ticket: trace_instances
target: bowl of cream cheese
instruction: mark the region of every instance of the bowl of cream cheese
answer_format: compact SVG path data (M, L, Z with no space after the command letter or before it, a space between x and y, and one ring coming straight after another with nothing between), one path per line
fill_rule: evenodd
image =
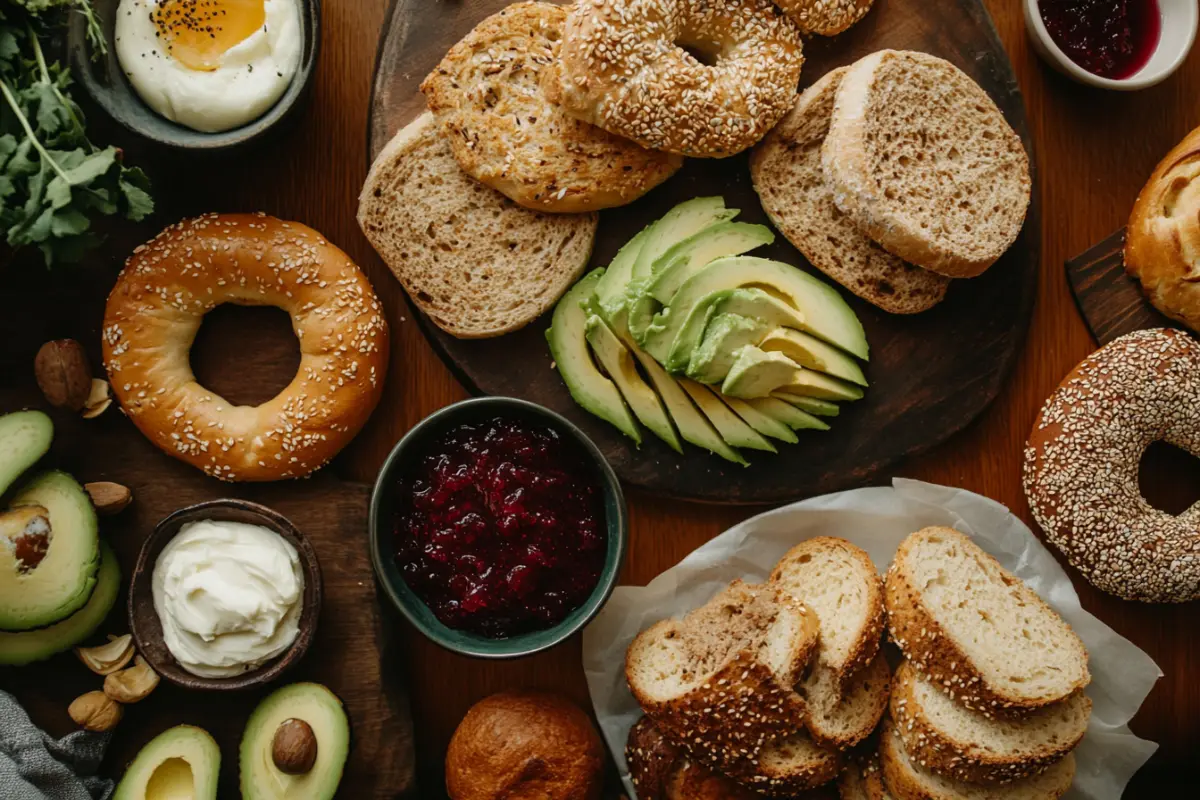
M288 519L268 508L248 501L228 499L201 503L175 512L160 522L141 549L131 585L128 608L131 630L141 653L162 677L187 689L239 689L268 683L302 658L315 634L321 601L321 577L316 555L306 538Z

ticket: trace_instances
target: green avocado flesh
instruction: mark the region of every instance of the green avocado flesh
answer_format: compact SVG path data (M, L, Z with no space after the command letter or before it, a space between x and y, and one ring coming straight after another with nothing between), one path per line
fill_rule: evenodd
M824 342L804 332L785 327L779 327L769 333L759 342L754 342L763 350L781 352L802 367L811 369L866 387L867 383L862 370L852 357Z
M220 752L217 744L207 732L197 727L181 725L163 732L146 744L129 766L116 789L112 800L216 800L220 765Z
M730 397L723 397L725 403L736 413L760 434L793 444L799 441L792 427L779 418L768 413L755 406L752 402Z
M809 369L802 368L782 353L765 351L753 346L747 346L741 349L722 386L722 392L728 395L745 399L767 397L776 391L828 400L849 401L860 399L863 393L861 388L849 383Z
M828 430L830 426L812 413L774 397L769 397L742 401L761 413L781 422L794 430ZM837 407L833 406L836 413Z
M597 284L604 274L603 270L595 270L576 283L559 301L553 314L551 326L546 335L555 364L574 400L587 411L609 422L640 445L641 433L616 385L597 368L588 351L586 332L588 314L583 305L591 302Z
M682 446L659 397L645 382L638 373L631 354L598 315L591 315L586 323L586 336L593 352L616 385L638 420L677 452L682 452Z
M69 649L84 641L97 631L115 604L120 591L121 575L117 557L106 543L100 543L100 561L95 589L84 606L66 619L44 628L14 633L0 632L0 665L23 665L42 660Z
M712 225L673 246L661 256L655 270L655 275L648 287L649 294L662 305L669 304L680 286L689 278L709 263L719 258L740 255L761 246L770 245L774 240L774 234L765 226L741 222L727 221Z
M792 394L785 392L777 391L771 393L771 398L778 399L810 414L823 417L837 417L841 410L837 404L829 401L806 396Z
M70 476L63 472L51 471L40 474L21 487L11 500L6 516L27 513L22 507L39 507L46 510L41 522L49 524L49 543L40 562L30 568L30 562L19 559L22 551L20 533L14 539L0 533L7 541L0 544L0 630L26 631L62 621L82 607L93 593L99 560L98 524L94 508L84 489ZM0 524L0 531L8 527Z
M4 494L17 479L40 459L48 450L53 438L53 426L49 416L39 411L19 411L0 416L0 495Z
M240 789L243 800L329 800L336 795L348 754L350 739L349 721L340 700L325 686L313 683L295 683L277 690L261 701L249 718L243 734L239 750ZM317 741L316 760L309 772L296 775L286 774L275 766L272 755L273 739L280 725L290 719L302 720L310 726Z
M684 379L680 381L684 389L713 425L726 443L733 447L740 447L771 452L777 452L774 446L734 412L708 387L694 381Z
M728 313L721 313L714 316L708 325L700 345L692 352L686 371L688 377L706 384L719 384L723 381L741 349L746 346L758 344L771 329L769 324L757 318Z
M741 288L717 292L702 301L707 310L703 314L695 313L676 336L667 357L667 369L673 372L691 368L692 361L703 346L703 339L712 325L721 315L732 314L748 319L757 320L765 326L762 336L774 327L783 325L802 326L804 322L803 317L793 308L762 290L755 288ZM717 364L716 368L727 372L737 352L729 352L730 365ZM730 344L738 349L747 344L758 344L757 340ZM708 382L715 383L723 381L723 376Z

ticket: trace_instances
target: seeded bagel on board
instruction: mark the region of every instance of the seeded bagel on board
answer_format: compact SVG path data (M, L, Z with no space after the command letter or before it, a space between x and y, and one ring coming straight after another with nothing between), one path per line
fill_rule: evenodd
M134 251L108 298L102 332L102 353L113 392L131 421L163 451L225 481L262 481L301 477L323 466L360 431L381 396L388 359L388 331L381 304L363 273L345 254L309 227L259 214L211 214L177 223ZM273 399L257 407L234 405L197 383L189 362L189 351L205 314L223 303L276 306L288 312L300 346L300 369L290 384Z
M874 0L775 0L776 4L783 9L804 33L834 36L848 29L865 17L872 7Z
M1024 463L1024 488L1032 513L1047 537L1096 587L1126 599L1150 602L1186 602L1200 598L1200 505L1194 505L1178 517L1151 507L1140 494L1138 479L1140 463L1147 445L1160 439L1200 456L1200 347L1186 332L1154 329L1134 332L1110 342L1078 365L1046 402L1028 439Z
M540 86L545 73L555 66L568 11L561 6L540 2L517 3L485 19L451 50L420 86L443 129L458 162L468 174L527 208L543 211L579 213L628 204L668 178L683 164L680 157L644 148L569 115L546 99Z
M694 157L727 157L756 143L792 106L803 61L800 29L769 0L588 0L571 6L561 50L561 68L546 85L548 97L581 119L650 148ZM685 50L684 45L705 53L715 63L707 65Z

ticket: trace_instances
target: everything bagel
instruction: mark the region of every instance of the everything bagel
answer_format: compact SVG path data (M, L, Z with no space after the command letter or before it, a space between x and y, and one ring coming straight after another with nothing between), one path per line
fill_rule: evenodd
M1151 507L1139 492L1138 479L1140 460L1148 445L1161 439L1200 457L1200 346L1185 333L1160 328L1131 333L1106 345L1075 368L1046 403L1034 427L1025 452L1024 487L1033 515L1048 537L1096 587L1126 599L1153 602L1184 602L1200 598L1200 503L1177 517Z
M561 51L561 69L548 72L544 88L548 96L585 121L650 148L696 157L725 157L740 152L758 141L793 106L803 58L800 29L769 0L582 0L571 7ZM684 47L697 51L715 63L704 64Z
M307 226L262 215L212 214L175 224L138 249L128 261L108 299L102 337L103 356L114 394L135 425L163 451L225 481L263 481L306 476L326 463L359 432L380 398L388 355L388 333L380 302L362 272L344 253ZM288 312L301 349L300 367L294 380L275 398L257 407L236 406L198 384L189 364L189 351L205 314L223 303L276 306Z

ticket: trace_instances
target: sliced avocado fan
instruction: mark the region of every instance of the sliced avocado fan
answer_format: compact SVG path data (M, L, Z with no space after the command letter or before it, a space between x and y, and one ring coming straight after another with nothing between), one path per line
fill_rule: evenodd
M784 402L809 414L821 417L837 417L840 412L839 406L835 403L826 400L779 391L774 391L770 397Z
M727 406L708 386L683 378L680 384L713 425L726 443L733 447L740 447L771 452L777 452L774 446Z
M593 352L609 376L616 384L628 405L639 421L676 451L682 453L682 446L658 394L648 386L638 373L632 355L598 315L590 315L586 327L586 336Z
M722 386L722 392L727 395L744 399L768 397L774 392L778 391L836 401L851 401L859 399L864 395L862 389L845 381L808 369L802 368L780 352L766 352L755 346L746 346L741 349Z
M780 327L771 331L759 342L755 343L763 350L781 352L802 367L809 368L864 387L868 385L862 369L854 359L842 351L802 331L786 327Z

